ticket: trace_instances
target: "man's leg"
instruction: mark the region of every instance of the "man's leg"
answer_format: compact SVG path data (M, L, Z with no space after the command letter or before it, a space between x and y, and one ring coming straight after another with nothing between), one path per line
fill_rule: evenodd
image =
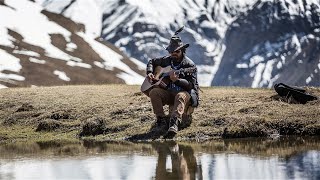
M163 106L170 103L170 99L173 99L171 94L169 91L159 88L154 88L150 91L149 95L152 105L155 116L156 114L157 120L161 118L165 117L165 112L164 114Z
M191 97L189 93L185 91L183 91L176 94L175 99L173 109L172 116L170 117L176 117L180 119L181 121L182 117L183 113L184 113L185 109L189 103Z
M178 126L180 122L181 123L183 112L184 114L185 109L189 103L191 97L189 93L185 91L183 91L176 94L174 104L173 108L173 111L170 120L170 126L168 130L168 133L172 132L172 134L176 134L178 130Z

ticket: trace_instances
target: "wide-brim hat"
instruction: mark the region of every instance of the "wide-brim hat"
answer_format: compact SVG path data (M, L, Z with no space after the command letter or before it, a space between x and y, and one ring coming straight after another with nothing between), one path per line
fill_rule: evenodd
M174 37L171 37L169 45L166 48L166 50L170 53L175 52L173 51L177 51L181 49L185 49L189 47L189 44L184 44L181 40L181 38L177 36L172 36Z

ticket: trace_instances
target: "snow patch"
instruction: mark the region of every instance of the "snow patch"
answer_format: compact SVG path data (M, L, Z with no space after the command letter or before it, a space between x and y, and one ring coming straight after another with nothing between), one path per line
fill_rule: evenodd
M311 82L312 78L309 76L306 80L306 84L309 84Z
M259 86L259 84L261 80L263 71L265 67L265 64L264 63L260 63L260 65L259 63L255 70L255 74L254 79L251 86L253 88L258 88Z
M258 64L259 64L259 63L264 61L264 57L257 55L250 58L249 68L250 67L251 68Z
M25 50L14 50L12 53L25 55L29 56L33 56L38 57L41 55L39 53L31 51L27 50L29 51Z
M67 64L68 66L77 67L75 66L79 67L86 68L89 69L93 67L90 65L90 64L78 62L72 61L68 61Z
M35 58L31 57L29 59L30 63L31 62L39 64L44 64L47 62L44 60L39 60Z
M275 60L269 60L266 64L264 72L262 76L263 80L261 81L260 86L261 87L266 84L268 84L269 87L270 85L269 83L272 77L273 64L275 63Z
M59 79L63 80L64 81L70 81L70 79L66 74L65 72L57 70L56 69L53 73L59 77Z
M134 58L130 58L131 61L136 65L137 65L138 69L141 70L145 70L146 68L146 64L145 64L138 60Z
M1 73L0 71L0 79L9 79L19 81L24 81L25 79L25 77L15 74L9 74Z
M122 38L118 40L115 44L115 46L119 47L127 45L132 39L131 37L124 37L126 38Z
M105 67L101 62L95 61L94 60L94 65L98 66L96 67L104 68Z
M71 42L66 45L66 50L72 52L76 49L77 49L77 45Z
M248 64L242 63L240 64L236 64L236 68L238 68L243 69L248 68Z
M214 77L215 71L216 73L214 66L204 65L197 65L198 75L197 73L198 81L199 85L204 87L208 87L211 86L211 83Z
M85 30L87 35L91 36L93 38L100 36L102 27L102 10L99 4L99 1L95 1L91 0L89 1L83 0L80 0L73 2L73 4L65 11L63 13L64 16L68 17L74 21L85 25ZM46 10L60 14L65 7L69 4L70 4L71 0L63 0L65 1L59 0L53 1L39 2L39 0L37 0L39 4L41 2L43 7L44 6Z
M277 69L281 69L282 68L282 64L281 61L279 61L276 66L277 66Z
M3 23L2 25L0 21L0 44L6 46L11 47L13 48L14 46L12 42L11 40L10 42L11 36L8 35L8 31L7 29L2 27L3 25ZM2 8L1 7L3 6L0 6L0 12Z
M20 71L22 67L19 59L9 54L5 51L1 49L0 50L0 72L6 70L15 72L19 72Z
M138 32L134 33L133 36L133 37L137 38L141 38L142 39L146 37L155 37L157 34L155 32L151 32L147 31L145 32L141 32L143 33Z
M0 89L8 88L8 87L1 84L0 85Z

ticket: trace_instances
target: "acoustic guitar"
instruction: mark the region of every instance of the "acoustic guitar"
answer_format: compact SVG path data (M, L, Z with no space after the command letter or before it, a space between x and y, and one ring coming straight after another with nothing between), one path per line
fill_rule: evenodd
M147 75L141 86L141 92L142 92L148 96L149 96L149 91L154 87L159 87L165 89L166 89L169 83L171 82L169 74L173 69L169 66L165 67L157 66L154 71L154 76L155 76L154 80L150 80ZM196 72L196 68L194 67L189 67L191 68L187 68L178 70L174 70L176 74L180 75L182 72L187 73L191 73Z

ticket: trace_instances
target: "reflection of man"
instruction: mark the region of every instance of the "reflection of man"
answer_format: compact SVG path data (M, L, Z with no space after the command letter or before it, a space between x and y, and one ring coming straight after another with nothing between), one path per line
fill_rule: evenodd
M154 148L158 151L159 154L158 159L156 170L156 178L154 179L181 179L185 180L192 179L202 179L201 165L198 168L197 164L193 149L189 146L185 146L179 145L174 142L167 142L165 143L161 143L153 144ZM167 156L171 157L172 172L168 171L166 167L167 161Z
M163 105L173 105L172 113L170 118L169 127L167 134L169 137L174 135L178 132L178 128L181 122L183 114L185 110L190 104L195 108L198 104L198 93L197 70L196 66L192 60L185 56L186 49L190 44L183 44L179 36L173 36L170 41L170 45L166 48L170 55L171 56L167 56L150 60L147 65L147 75L150 81L156 81L154 73L156 67L171 67L172 69L168 75L170 80L166 87L158 88L153 88L148 94L151 100L152 106L157 119L156 123L160 126L166 123L165 120L165 114L163 109Z

